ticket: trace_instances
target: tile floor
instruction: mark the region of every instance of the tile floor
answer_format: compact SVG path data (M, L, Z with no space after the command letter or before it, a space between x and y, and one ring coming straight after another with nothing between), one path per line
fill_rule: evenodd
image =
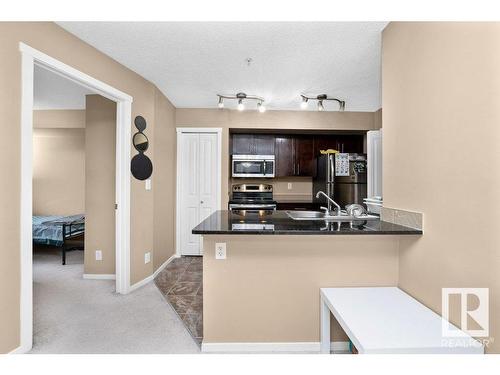
M186 257L176 258L171 262L159 273L155 279L155 283L161 292L179 316L190 333L198 344L201 344L203 336L203 321L202 316L203 298L202 275L202 257L190 256Z

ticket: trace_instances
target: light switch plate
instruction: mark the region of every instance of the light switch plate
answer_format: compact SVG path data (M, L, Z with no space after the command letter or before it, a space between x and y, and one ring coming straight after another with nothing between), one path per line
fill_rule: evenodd
M292 190L292 184L290 181L287 186L288 190Z
M149 263L151 260L151 254L150 252L146 252L144 258L144 260L145 264Z
M221 260L226 259L226 243L216 243L215 246L215 257L216 259Z
M96 250L95 253L95 259L98 261L102 261L102 251L100 250Z
M146 179L145 182L145 189L147 190L151 190L151 179Z

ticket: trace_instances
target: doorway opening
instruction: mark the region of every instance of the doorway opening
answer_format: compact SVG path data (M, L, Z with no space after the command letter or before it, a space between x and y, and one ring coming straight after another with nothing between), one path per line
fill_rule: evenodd
M21 309L20 313L21 331L21 344L18 352L28 352L33 346L33 235L32 228L33 220L33 119L34 83L35 66L56 74L81 86L115 103L116 109L115 115L116 121L115 190L114 236L115 244L115 266L116 292L122 294L128 293L130 288L130 174L129 170L131 137L131 109L132 97L45 54L23 43L19 43L22 60L21 141L21 222L20 240L21 246Z

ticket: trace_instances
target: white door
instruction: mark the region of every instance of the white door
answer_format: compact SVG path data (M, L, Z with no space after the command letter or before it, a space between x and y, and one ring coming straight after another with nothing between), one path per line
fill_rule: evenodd
M217 186L219 173L218 156L218 138L217 133L181 133L179 143L181 160L180 165L181 170L178 174L180 178L180 204L178 208L180 216L180 249L181 255L199 255L203 253L201 236L192 234L192 229L211 214L217 210L218 202L218 191Z

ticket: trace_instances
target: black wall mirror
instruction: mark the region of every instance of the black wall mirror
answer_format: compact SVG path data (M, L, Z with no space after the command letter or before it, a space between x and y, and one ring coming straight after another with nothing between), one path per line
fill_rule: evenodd
M148 149L149 143L147 136L143 132L146 128L147 124L145 119L141 116L137 116L134 121L134 123L138 131L134 134L132 142L135 148L139 153L132 158L131 163L131 172L134 177L139 180L144 180L148 179L151 175L153 170L152 161L143 153Z
M137 151L142 152L146 151L148 148L148 140L147 136L143 133L141 132L137 132L133 137L133 144Z

